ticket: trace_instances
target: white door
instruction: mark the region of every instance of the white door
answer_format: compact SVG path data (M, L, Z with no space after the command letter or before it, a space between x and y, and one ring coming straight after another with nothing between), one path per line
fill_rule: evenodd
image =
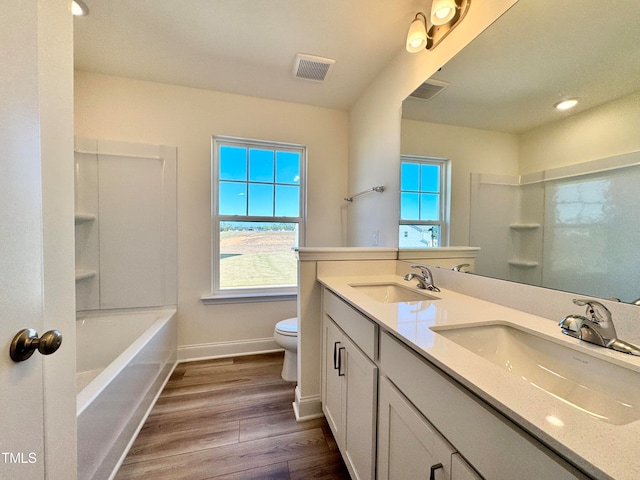
M68 0L26 0L15 2L4 2L0 19L0 180L0 479L70 479L75 477L75 391L73 384L75 358L73 262L72 49L72 22ZM9 346L14 335L23 328L35 328L39 335L54 327L63 333L63 344L59 351L46 358L37 352L27 361L16 363L9 358Z

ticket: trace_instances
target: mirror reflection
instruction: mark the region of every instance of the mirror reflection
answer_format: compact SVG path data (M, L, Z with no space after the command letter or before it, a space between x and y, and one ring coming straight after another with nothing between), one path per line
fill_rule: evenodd
M405 156L443 159L450 164L450 188L449 245L480 246L474 273L632 303L640 296L640 258L634 250L640 245L640 223L637 216L640 193L640 52L635 45L640 2L623 2L611 9L602 9L602 2L593 0L558 2L535 0L520 0L516 5L403 102L401 154ZM564 100L578 100L574 107L563 111L554 107Z

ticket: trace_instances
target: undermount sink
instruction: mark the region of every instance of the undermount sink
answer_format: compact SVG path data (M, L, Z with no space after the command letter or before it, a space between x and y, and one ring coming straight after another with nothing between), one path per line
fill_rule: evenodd
M415 290L392 283L387 283L383 284L350 284L351 287L377 301L383 303L394 303L407 302L428 301L437 300L438 298L426 293L419 292Z
M435 327L433 331L498 366L561 401L602 421L617 425L624 425L640 419L640 373L561 345L510 325L500 324L453 327Z

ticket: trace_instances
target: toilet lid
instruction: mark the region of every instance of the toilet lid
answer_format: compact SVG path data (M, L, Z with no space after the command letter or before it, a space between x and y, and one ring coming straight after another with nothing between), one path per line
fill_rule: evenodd
M298 331L298 322L297 317L292 317L294 318L290 318L283 320L279 321L276 325L276 331L282 334L286 335L293 336L297 335Z

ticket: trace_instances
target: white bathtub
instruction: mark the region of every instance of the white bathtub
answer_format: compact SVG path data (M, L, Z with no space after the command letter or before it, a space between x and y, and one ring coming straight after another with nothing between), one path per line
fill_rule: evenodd
M176 363L176 308L161 308L111 312L95 312L79 315L77 321L77 409L78 435L78 480L99 480L111 478L124 457L150 409Z

